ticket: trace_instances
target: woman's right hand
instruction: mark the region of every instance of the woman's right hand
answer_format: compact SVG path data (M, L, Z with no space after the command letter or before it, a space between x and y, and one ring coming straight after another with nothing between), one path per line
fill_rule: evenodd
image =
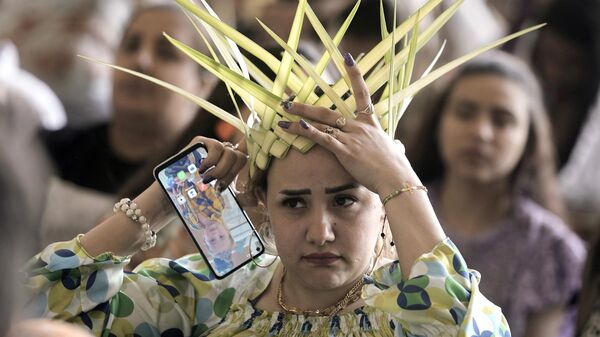
M248 160L246 154L240 151L238 147L226 142L221 142L214 139L200 136L196 136L188 145L179 152L180 153L192 146L199 143L203 144L207 150L207 157L203 159L198 170L203 176L203 182L206 183L217 180L216 186L219 191L230 185L233 180ZM158 186L156 181L152 186L145 191L135 200L136 202L140 199L146 202L150 202L153 198L160 201L156 206L157 213L148 217L154 223L150 226L156 233L172 220L176 218L176 214L167 197Z
M238 147L226 142L225 143L209 138L196 136L188 146L188 147L198 143L202 143L206 146L208 155L202 162L198 170L203 174L205 183L210 181L217 180L217 189L221 190L230 185L237 175L247 162L247 155L241 151Z
M140 224L133 221L122 212L118 212L88 232L80 239L81 243L88 253L93 256L109 251L119 255L129 255L135 253L141 246L145 238ZM208 154L199 167L200 172L204 174L205 182L217 179L219 187L224 188L230 184L247 161L247 156L233 145L208 138L199 136L194 138L184 150L195 143L203 143L207 149ZM158 183L154 183L133 200L146 218L152 230L157 232L174 219L176 214L170 203Z

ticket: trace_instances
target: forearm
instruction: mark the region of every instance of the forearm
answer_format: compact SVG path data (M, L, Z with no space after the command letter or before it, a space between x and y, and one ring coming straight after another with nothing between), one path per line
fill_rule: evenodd
M385 210L403 273L405 279L415 260L423 254L429 252L441 241L446 237L425 191L421 190L416 190L402 193L388 201L385 206ZM379 194L382 199L397 189L407 186L417 186L422 184L416 175L411 174L406 177L400 177L388 180L384 187L379 190Z
M118 212L97 226L92 229L81 238L81 244L88 253L93 256L106 252L111 252L117 255L123 256L130 255L138 251L141 247L145 239L141 224L133 221L122 212ZM153 231L157 232L175 216L168 201L160 189L158 183L154 182L149 188L133 200L143 212L143 214L147 219Z

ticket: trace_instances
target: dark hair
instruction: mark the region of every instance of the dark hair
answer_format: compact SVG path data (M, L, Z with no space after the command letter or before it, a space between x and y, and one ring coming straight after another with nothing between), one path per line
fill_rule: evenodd
M495 52L490 55L475 60L463 66L447 86L424 117L422 126L407 143L407 154L416 172L423 181L430 182L442 179L445 168L440 155L438 133L441 116L450 95L458 83L466 77L482 75L495 75L509 80L519 85L525 92L529 98L529 107L530 123L526 146L519 162L511 174L512 191L515 196L526 196L531 198L542 206L559 215L563 215L563 208L562 203L556 191L556 175L549 123L543 103L540 87L533 74L525 63L508 54L500 52Z
M379 20L381 14L379 1L363 1L355 15L346 33L347 36L353 36L357 38L369 38L374 37L381 40L381 33ZM382 3L386 26L386 29L389 33L393 28L394 6L392 1L384 0ZM355 4L353 3L342 11L340 16L336 19L338 27L346 18L349 15ZM399 24L402 18L397 17L397 23Z
M531 64L542 82L542 88L546 85L542 70L539 66L539 61L548 57L544 53L543 46L544 36L551 35L558 36L576 46L579 51L586 59L585 63L573 65L577 67L584 67L585 78L575 84L571 90L560 95L553 92L546 96L547 102L559 98L561 102L568 101L573 103L573 109L569 111L570 123L561 123L560 115L564 115L564 110L555 107L559 105L552 103L547 104L551 121L554 125L557 153L557 160L560 168L567 162L590 110L596 99L600 85L600 25L598 19L600 7L598 0L557 0L551 2L545 12L540 17L538 21L548 23L540 32L533 46L531 54ZM567 45L562 48L569 48Z

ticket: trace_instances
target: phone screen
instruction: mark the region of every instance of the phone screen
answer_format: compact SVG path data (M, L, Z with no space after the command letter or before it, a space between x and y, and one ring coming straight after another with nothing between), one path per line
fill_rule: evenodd
M203 175L198 171L202 161L207 155L206 148L201 144L196 144L158 166L155 170L154 174L176 210L200 252L216 277L222 279L264 252L264 246L253 226L235 198L231 189L227 188L220 193L216 189L214 181L208 184L202 183Z

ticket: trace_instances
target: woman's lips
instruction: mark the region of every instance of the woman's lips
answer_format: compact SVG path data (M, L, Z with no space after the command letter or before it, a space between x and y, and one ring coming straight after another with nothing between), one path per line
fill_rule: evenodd
M332 253L315 253L307 255L306 255L302 257L302 259L309 263L316 265L328 265L333 263L337 261L341 258L340 256Z
M483 151L476 149L468 149L461 152L461 156L469 162L469 163L474 164L486 164L489 160L489 156Z
M139 95L145 95L152 94L156 88L154 84L146 81L140 81L133 79L135 80L124 81L120 83L116 86L118 90L120 90L127 94L132 96Z

